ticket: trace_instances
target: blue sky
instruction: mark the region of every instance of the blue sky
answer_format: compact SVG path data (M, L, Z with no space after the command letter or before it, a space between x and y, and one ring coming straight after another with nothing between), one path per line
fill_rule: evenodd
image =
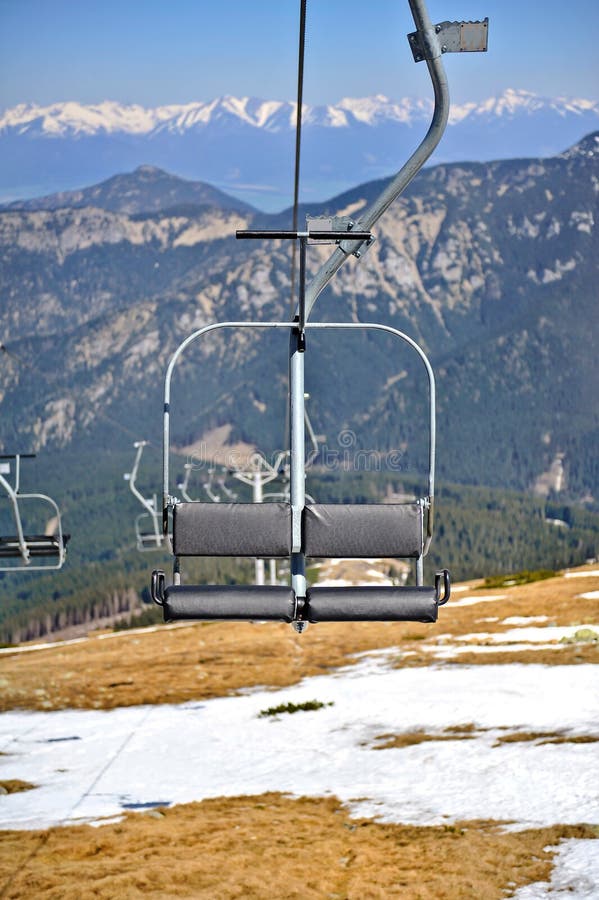
M92 104L107 99L148 106L204 100L227 94L291 100L296 92L298 0L112 0L0 0L0 110L21 103L48 103L70 99ZM457 102L478 101L511 87L527 89L546 96L564 95L599 98L599 3L595 0L520 2L513 0L428 0L432 20L491 18L489 54L446 59L453 97ZM412 63L405 36L413 27L407 0L308 0L305 99L308 104L334 102L344 97L382 93L394 99L404 96L430 96L430 87L424 66Z

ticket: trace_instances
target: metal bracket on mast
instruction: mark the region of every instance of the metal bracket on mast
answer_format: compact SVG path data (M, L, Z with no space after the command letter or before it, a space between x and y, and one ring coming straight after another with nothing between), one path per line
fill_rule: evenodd
M486 52L488 44L488 17L481 21L442 22L435 25L434 30L416 31L408 34L408 39L415 62L434 59L445 53L452 52Z
M343 235L347 235L355 226L355 220L348 216L320 216L316 217L306 216L308 236L308 243L321 243L336 244L346 254L352 254L359 259L373 244L377 238L372 234L364 241L360 241L360 249L356 249L356 240L351 238L343 239ZM310 240L311 232L333 232L339 235L333 239L314 241Z

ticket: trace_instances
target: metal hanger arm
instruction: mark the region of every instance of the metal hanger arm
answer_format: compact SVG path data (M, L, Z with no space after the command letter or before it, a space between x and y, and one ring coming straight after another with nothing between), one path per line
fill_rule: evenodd
M369 231L389 206L405 189L433 152L441 139L447 123L450 103L447 79L442 60L442 51L425 5L424 0L408 0L417 31L426 35L433 50L426 61L434 89L434 112L428 131L420 144L392 181L387 186L364 214L359 218L354 227L355 231ZM306 289L305 313L307 318L320 294L348 256L359 251L354 244L344 247L342 243L322 266Z

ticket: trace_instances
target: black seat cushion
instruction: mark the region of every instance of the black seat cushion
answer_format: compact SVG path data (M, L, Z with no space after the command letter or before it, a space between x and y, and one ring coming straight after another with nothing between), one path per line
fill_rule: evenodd
M187 585L174 585L166 588L163 606L165 621L220 619L249 620L256 619L292 622L295 611L295 596L292 588L272 586L241 585L237 586Z
M380 587L376 586L354 587L316 587L309 588L307 595L308 603L302 613L302 617L311 622L354 621L411 621L427 623L433 623L437 621L438 605L435 587Z

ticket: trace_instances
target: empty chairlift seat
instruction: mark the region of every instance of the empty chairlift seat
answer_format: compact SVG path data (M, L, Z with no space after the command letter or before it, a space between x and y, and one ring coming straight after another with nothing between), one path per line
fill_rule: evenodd
M303 516L304 536L304 551L307 557L346 558L389 557L398 558L418 558L422 556L424 543L423 508L421 503L406 504L374 504L370 505L318 504L305 507ZM303 612L304 617L311 622L336 621L383 620L435 622L440 598L438 586L432 587L399 587L379 586L343 587L310 587L307 592L307 602Z
M381 621L401 621L436 622L439 605L449 598L449 582L446 572L436 577L434 586L394 587L385 586L343 587L310 587L303 598L297 598L292 587L244 585L165 585L164 573L156 572L151 593L163 607L165 620L172 621L191 619L258 619L288 622ZM289 503L221 503L190 502L175 504L173 511L173 551L176 557L224 556L284 558L291 556L291 507ZM375 504L374 505L316 504L305 507L302 518L303 552L310 557L379 557L420 558L424 547L423 504Z
M188 502L177 504L173 510L173 551L176 557L217 556L287 558L291 551L291 506L287 503L223 503ZM271 585L172 585L164 588L164 578L154 582L152 593L161 595L165 620L170 621L190 619L256 619L292 622L295 618L297 605L294 592L291 588Z
M449 599L450 585L447 569L436 574L433 585L423 585L423 560L432 536L434 488L435 435L435 397L434 374L424 351L408 336L390 326L374 323L307 322L301 307L296 322L233 322L209 324L190 335L178 346L167 368L164 397L163 498L163 523L166 536L172 511L174 569L172 585L167 586L164 572L156 570L152 580L152 597L163 606L165 619L268 619L293 623L300 631L307 623L375 620L436 622L439 607ZM412 503L359 505L309 503L305 490L305 417L304 368L310 342L310 332L328 329L365 329L388 333L416 351L426 371L429 391L429 417L428 490L426 496ZM171 381L174 368L183 351L198 338L220 328L272 328L287 331L289 351L289 415L290 429L289 485L290 503L230 503L182 502L171 496L169 484ZM290 587L268 586L182 585L180 559L200 556L226 557L289 558ZM416 562L416 586L311 586L305 581L305 558L345 558L407 558ZM353 231L352 236L363 241L369 235ZM319 237L334 238L338 233L318 232ZM286 234L276 233L277 240Z

